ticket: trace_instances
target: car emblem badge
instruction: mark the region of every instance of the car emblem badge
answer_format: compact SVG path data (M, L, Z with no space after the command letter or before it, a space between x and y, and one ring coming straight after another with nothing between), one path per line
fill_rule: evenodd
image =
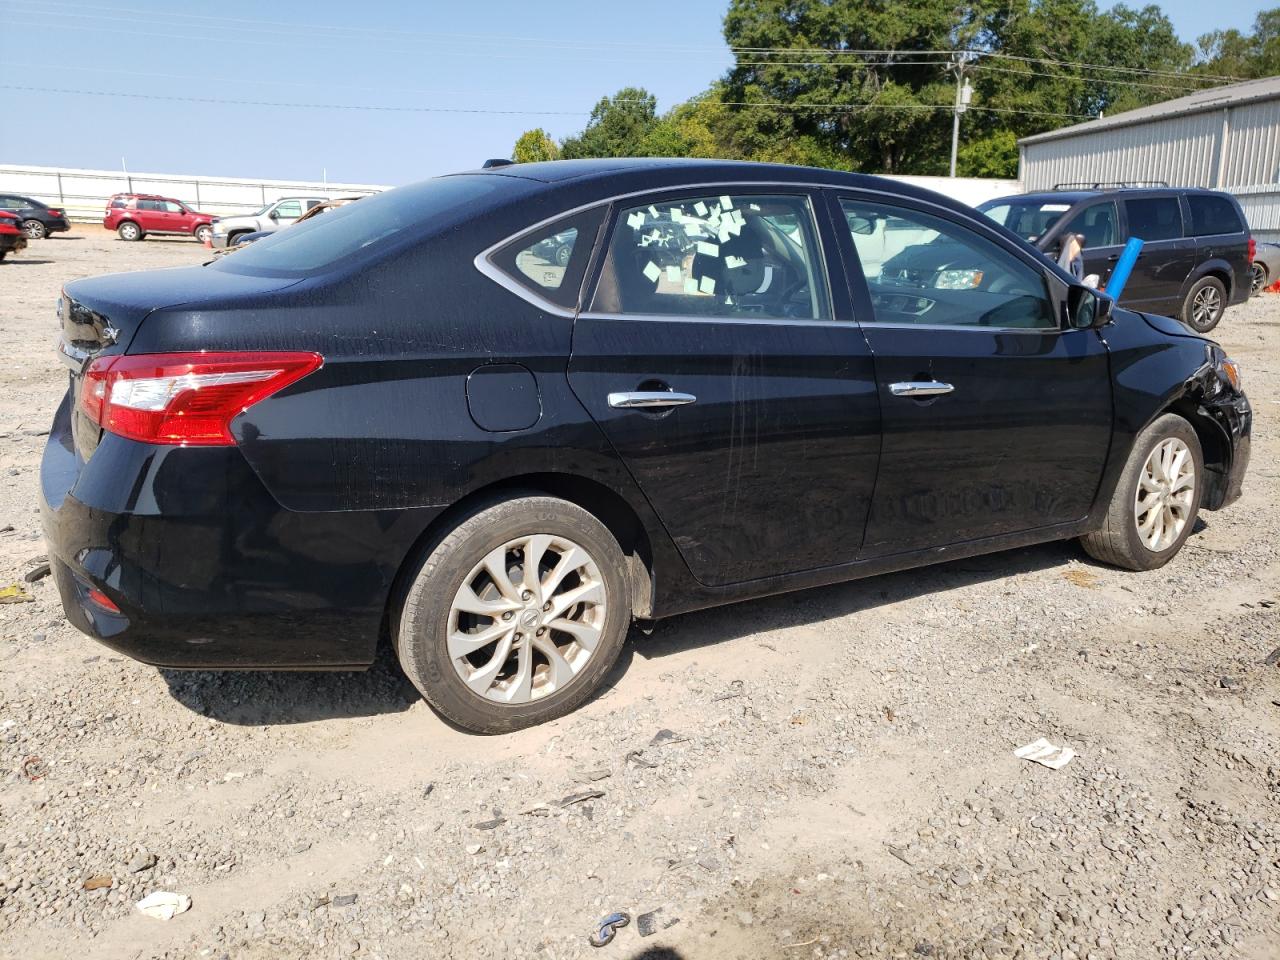
M525 611L521 616L520 620L523 626L531 628L537 624L538 620L538 612L531 609Z

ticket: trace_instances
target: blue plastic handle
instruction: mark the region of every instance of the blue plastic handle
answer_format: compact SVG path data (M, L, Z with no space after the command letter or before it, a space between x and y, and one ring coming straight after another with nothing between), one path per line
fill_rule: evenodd
M1132 237L1127 242L1123 251L1118 260L1116 265L1104 287L1104 291L1114 300L1118 302L1144 244L1143 239Z

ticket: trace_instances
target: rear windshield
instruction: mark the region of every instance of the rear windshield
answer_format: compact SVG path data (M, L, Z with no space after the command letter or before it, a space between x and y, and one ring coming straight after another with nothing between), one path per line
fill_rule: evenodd
M1027 241L1034 242L1047 233L1074 204L1061 201L1001 201L979 208L988 218L1006 227Z
M412 230L434 233L466 217L477 200L500 188L502 177L482 176L446 176L365 198L334 210L327 214L288 226L214 263L214 268L282 276L299 276L319 271L376 244Z

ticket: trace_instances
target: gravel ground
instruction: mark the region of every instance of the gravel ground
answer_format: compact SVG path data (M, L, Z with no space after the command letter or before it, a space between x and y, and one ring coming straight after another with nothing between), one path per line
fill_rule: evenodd
M1094 565L1073 543L1037 547L682 617L634 635L606 693L569 718L502 738L476 738L446 726L416 697L388 658L364 674L162 672L118 657L67 627L48 579L29 586L34 602L0 606L0 956L102 958L567 957L678 958L842 957L1027 958L1280 958L1280 669L1263 661L1280 643L1277 400L1280 390L1280 299L1269 295L1227 313L1220 338L1242 365L1256 413L1253 465L1242 501L1205 519L1177 561L1142 575ZM189 241L118 242L94 228L33 245L0 268L0 310L9 360L0 366L0 585L16 582L43 549L36 510L38 457L66 379L54 355L54 302L60 284L88 274L201 262L208 253ZM1079 754L1057 772L1014 758L1013 748L1043 736ZM139 914L134 902L159 889L189 895L193 907L168 922ZM619 909L637 918L599 953L586 944L594 922Z

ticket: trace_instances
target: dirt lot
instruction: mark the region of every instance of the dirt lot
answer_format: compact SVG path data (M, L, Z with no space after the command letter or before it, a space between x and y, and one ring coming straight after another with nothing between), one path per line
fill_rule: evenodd
M490 739L450 729L416 698L388 659L365 674L230 674L161 672L115 656L65 625L50 581L33 584L34 602L0 606L0 956L79 958L577 957L674 958L848 957L1027 958L1280 957L1280 669L1263 662L1280 644L1280 440L1280 296L1229 311L1219 335L1243 367L1256 412L1254 460L1243 501L1205 521L1174 564L1142 575L1092 564L1074 544L1048 545L683 617L633 637L608 691L576 714L546 727ZM42 549L36 506L39 456L66 378L53 353L58 286L81 275L201 262L209 254L189 241L116 242L95 229L39 243L0 267L0 313L9 359L0 369L0 586L17 581ZM1015 759L1012 749L1042 736L1075 748L1079 757L1058 772ZM157 889L190 895L192 909L168 922L140 915L133 903ZM586 945L594 922L617 909L638 917L600 952Z

